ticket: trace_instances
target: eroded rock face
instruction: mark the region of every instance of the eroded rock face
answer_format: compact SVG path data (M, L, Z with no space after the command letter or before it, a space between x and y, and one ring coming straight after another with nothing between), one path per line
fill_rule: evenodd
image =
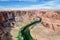
M36 15L42 18L42 22L41 25L39 25L31 30L31 36L32 34L35 39L36 37L36 40L59 40L60 38L60 14L58 10L57 12L55 11L47 10L45 14L44 12L44 14L40 12L42 14L40 15L41 14Z
M22 25L23 22L27 22L26 23L30 21L36 20L37 18L41 18L42 20L41 24L43 28L49 30L47 31L55 32L55 33L60 31L60 11L54 10L26 10L28 11L24 10L26 11L0 11L0 40L9 40L7 39L6 39L7 35L5 35L8 34L8 35L9 36L9 35L12 36L9 34L8 33L12 30L10 29L13 28L14 24L20 22ZM31 34L35 34L32 32L31 32ZM8 38L10 38L10 40L12 40L10 37ZM39 27L35 28L38 29L38 28ZM35 31L35 30L36 29L32 30ZM18 25L20 25L19 23ZM40 25L39 26L40 28ZM16 30L17 30L17 29L16 28ZM37 35L37 32L36 33ZM39 31L39 33L40 33L40 32ZM38 35L39 35L39 34L38 33ZM42 33L42 35L43 35L43 34ZM33 35L33 36L34 36L35 35Z
M0 40L8 40L7 37L8 34L9 36L8 32L10 32L11 28L12 25L10 24L12 24L14 20L14 16L13 12L11 13L7 11L8 12L3 11L1 12L0 13ZM7 27L8 27L8 28L7 29ZM6 34L7 34L7 35L6 36Z
M59 28L60 30L60 25L59 27L60 23L60 14L59 14L54 11L49 11L51 12L48 12L44 15L42 17L42 24L47 27L47 26L51 28L55 31L60 31Z

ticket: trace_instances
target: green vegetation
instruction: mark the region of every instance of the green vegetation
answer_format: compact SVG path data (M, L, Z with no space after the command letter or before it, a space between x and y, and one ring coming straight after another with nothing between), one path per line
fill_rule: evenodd
M37 21L31 22L31 23L24 26L23 27L23 28L19 30L18 37L17 35L18 40L34 40L30 34L30 32L29 27L36 24L41 22L41 18L40 20L35 20Z

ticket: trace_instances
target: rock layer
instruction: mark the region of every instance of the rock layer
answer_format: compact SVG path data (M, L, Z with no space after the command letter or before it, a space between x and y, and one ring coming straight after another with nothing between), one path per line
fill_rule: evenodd
M10 35L11 30L14 30L12 28L14 28L14 26L17 26L15 24L19 22L20 23L23 24L23 22L26 22L26 23L30 21L36 20L36 19L41 18L42 20L41 24L43 26L43 28L47 29L48 31L51 31L51 32L58 33L60 31L60 11L59 10L23 10L22 12L21 10L17 10L17 11L0 11L0 40L8 40L10 38L10 40L13 40L11 38L12 35ZM35 34L32 32L31 34ZM7 39L8 36L10 37ZM17 25L20 25L20 24L17 24ZM38 27L36 29L38 29ZM32 30L35 31L35 30ZM39 27L40 27L40 26ZM17 30L17 29L16 29ZM40 32L39 32L40 33ZM34 35L33 35L34 36Z

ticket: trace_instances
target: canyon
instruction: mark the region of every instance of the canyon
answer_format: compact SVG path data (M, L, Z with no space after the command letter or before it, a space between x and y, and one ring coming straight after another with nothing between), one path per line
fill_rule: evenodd
M58 10L49 10L45 9L47 10L10 10L0 11L0 40L17 40L16 37L20 28L23 28L21 27L29 23L35 21L33 20L38 20L40 17L42 19L41 23L40 23L32 28L30 28L30 33L35 40L60 40L60 11Z

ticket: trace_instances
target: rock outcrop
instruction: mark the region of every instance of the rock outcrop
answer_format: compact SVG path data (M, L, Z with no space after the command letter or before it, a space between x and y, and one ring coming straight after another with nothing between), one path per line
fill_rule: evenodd
M0 11L0 40L8 40L7 37L7 35L11 35L8 33L11 31L11 27L12 29L16 21L17 22L22 22L23 24L23 21L27 21L27 22L32 20L36 20L37 18L41 18L42 20L41 25L47 29L52 31L53 32L59 32L60 30L60 11L58 10L27 10L23 11L19 10L21 11L17 10L19 11ZM11 37L10 40L12 40Z

